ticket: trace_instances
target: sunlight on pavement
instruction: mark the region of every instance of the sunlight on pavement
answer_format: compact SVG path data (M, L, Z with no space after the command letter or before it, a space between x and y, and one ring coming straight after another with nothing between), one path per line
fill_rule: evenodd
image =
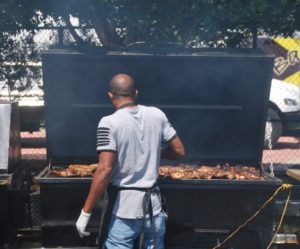
M276 164L300 164L300 138L298 137L281 137L279 140L278 144L276 144L272 150L273 162ZM264 165L270 163L269 152L268 148L267 149L263 151L263 157L262 161Z

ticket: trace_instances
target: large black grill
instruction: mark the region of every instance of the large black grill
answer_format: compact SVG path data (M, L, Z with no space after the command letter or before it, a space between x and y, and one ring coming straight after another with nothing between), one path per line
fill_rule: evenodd
M65 166L71 163L92 163L98 161L95 149L97 124L100 118L114 112L106 96L109 78L118 73L129 73L136 79L139 92L139 103L159 107L165 112L185 144L187 155L182 163L207 164L215 165L221 163L240 164L259 168L262 154L264 130L273 64L273 58L256 50L195 50L169 54L126 51L103 52L105 51L81 52L62 50L51 50L43 55L43 73L44 77L47 139L47 155L53 166ZM166 241L168 248L209 248L219 242L260 207L282 182L266 175L266 179L258 181L243 181L219 179L205 180L180 180L160 179L161 190L166 195L169 212ZM92 239L80 240L76 234L75 223L89 188L90 178L62 178L51 176L47 168L38 178L41 190L43 246L57 245L64 246L95 243L96 233ZM260 215L227 244L225 248L264 248L271 238L273 231L274 203L271 203ZM97 216L92 221L91 227L95 230L99 220ZM61 229L68 232L58 239ZM101 199L98 208L100 214Z

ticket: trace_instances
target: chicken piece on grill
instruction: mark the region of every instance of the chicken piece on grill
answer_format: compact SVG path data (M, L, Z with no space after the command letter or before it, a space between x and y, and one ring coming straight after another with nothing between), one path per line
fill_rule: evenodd
M235 172L231 170L229 171L227 171L226 174L226 178L231 180L235 178Z
M62 169L64 170L52 170L52 172L50 172L58 176L65 177L70 177L77 176L77 174L67 169Z
M67 169L59 170L53 170L52 173L58 176L65 177L82 176L80 177L88 176L92 176L95 171L97 167L97 164L85 165L75 164L71 164L73 165L69 165Z
M69 164L68 169L73 172L79 176L92 176L97 167L95 164L90 164L92 165L70 165Z
M68 169L72 171L77 171L79 169L87 169L91 168L87 165L73 164L72 164L68 166Z
M170 173L170 178L173 179L184 179L184 172L174 172Z
M197 168L198 175L200 179L209 179L213 178L216 173L219 169L219 167L204 166L200 166L202 167Z
M178 166L170 168L170 173L179 172L184 172L187 168L188 167L181 166Z
M184 171L183 174L183 178L186 179L193 179L197 178L197 172L194 170L192 169L188 169Z
M239 180L243 180L247 179L245 175L242 173L238 173L238 171L235 175L235 179Z
M164 177L170 177L170 172L171 168L174 168L174 166L164 165L165 166L160 166L159 169L159 176Z
M97 169L98 165L99 164L90 164L89 166L92 171L95 171Z
M225 178L226 180L227 176L227 172L222 169L219 169L215 171L212 177L214 178L223 179Z
M237 178L235 176L236 172L235 168L227 165L224 167L222 167L224 174L224 178L227 179L233 179Z

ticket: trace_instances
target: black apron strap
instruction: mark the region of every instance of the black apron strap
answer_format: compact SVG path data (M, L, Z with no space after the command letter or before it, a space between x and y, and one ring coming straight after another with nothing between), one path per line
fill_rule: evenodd
M115 202L117 196L118 190L119 189L115 187L111 184L109 184L105 192L104 197L104 203L103 208L101 214L99 229L98 245L99 249L103 249L104 247L104 243L108 235L108 227L110 222L111 216Z
M150 190L146 191L143 201L143 204L144 218L146 218L146 215L149 214L149 217L151 228L153 239L153 248L156 249L157 247L156 229L155 223L153 215L153 208L151 199L151 195L153 192L156 193L158 193L154 190Z
M166 214L166 217L168 217L168 211L166 197L162 194L164 193L160 192L160 196L161 202L162 211Z
M157 184L151 188L146 190L145 193L143 200L143 210L144 220L149 213L149 217L150 223L153 239L153 248L155 249L157 248L157 244L156 229L154 217L153 212L153 207L151 198L151 194L154 193L159 196L161 196L161 192L156 188ZM143 235L141 238L140 244L143 244L142 239L143 241Z

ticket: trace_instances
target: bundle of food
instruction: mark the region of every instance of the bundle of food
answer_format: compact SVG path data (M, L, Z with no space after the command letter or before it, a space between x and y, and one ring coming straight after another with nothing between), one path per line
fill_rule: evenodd
M164 178L179 179L225 179L248 180L262 180L265 178L261 174L259 170L254 167L237 165L235 166L230 166L227 164L223 166L217 165L219 166L200 166L190 165L168 166L160 166L159 171L159 175Z
M53 174L58 176L65 177L82 176L80 177L88 176L92 176L96 169L98 165L98 164L83 165L77 164L71 164L73 165L69 165L68 168L64 169L56 169L52 170L52 172Z

